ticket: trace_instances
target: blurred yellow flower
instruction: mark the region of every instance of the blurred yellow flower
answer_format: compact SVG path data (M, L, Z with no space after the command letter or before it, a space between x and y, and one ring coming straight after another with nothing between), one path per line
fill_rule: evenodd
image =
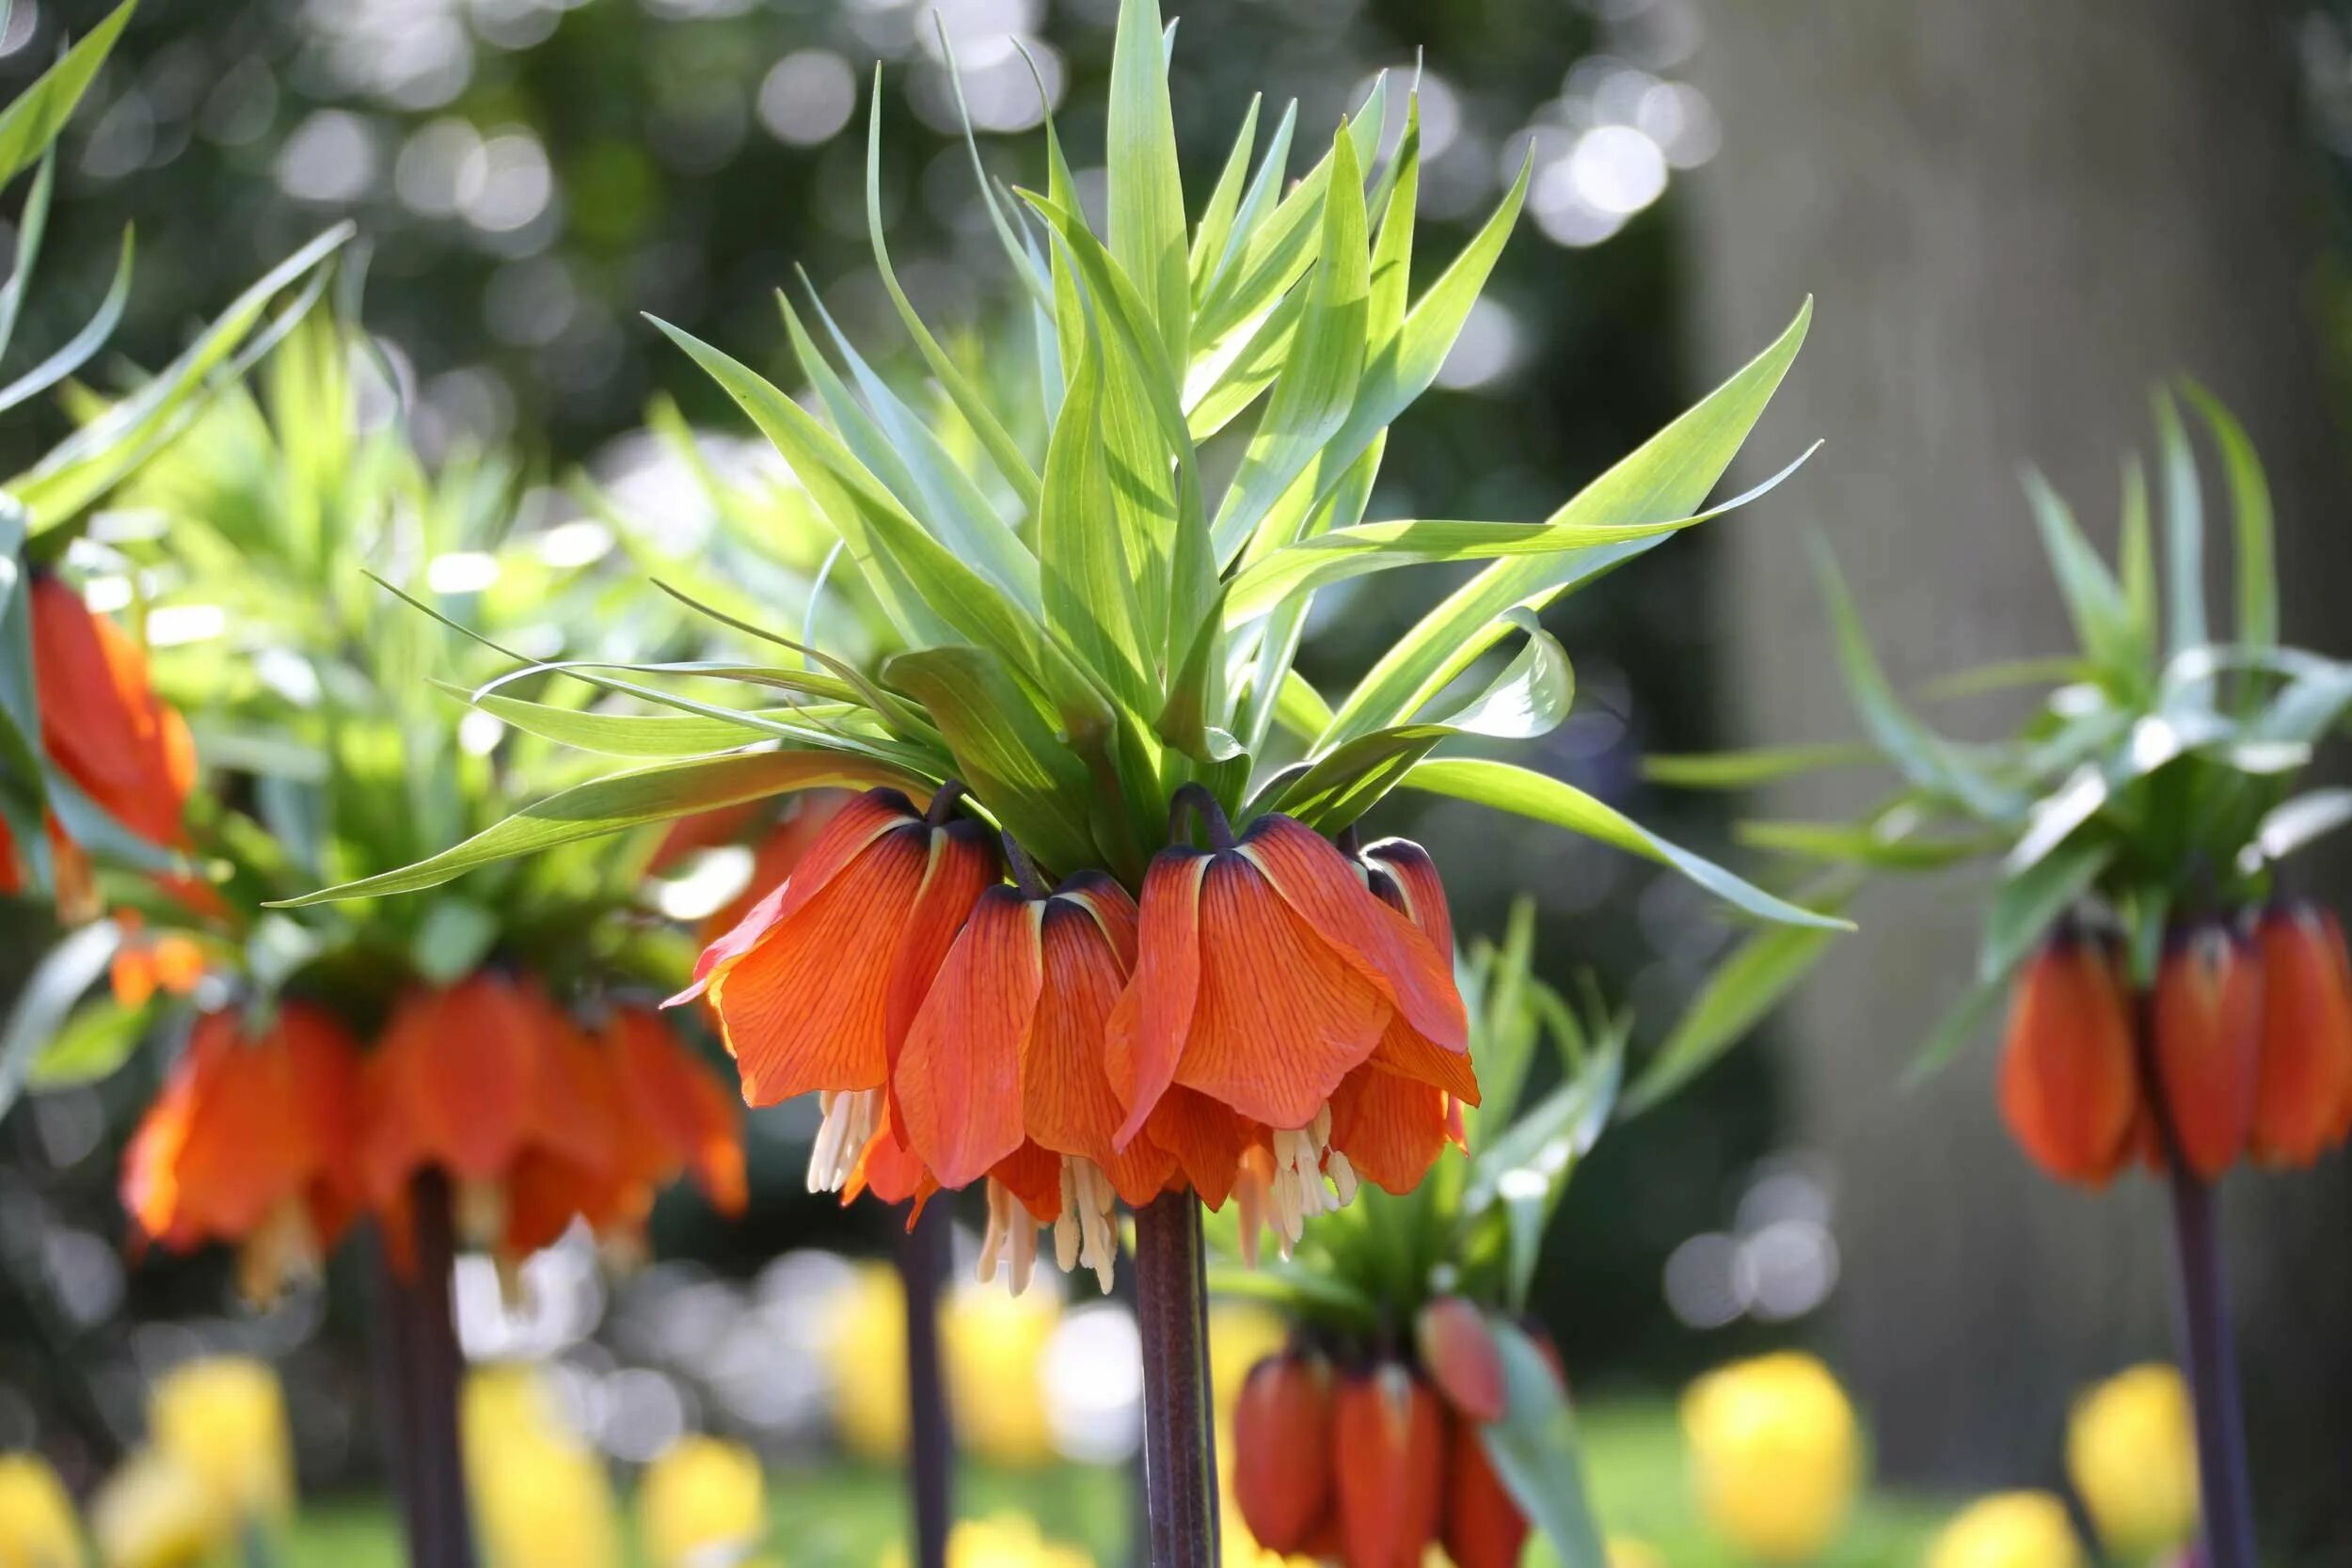
M490 1568L617 1568L623 1558L620 1528L610 1478L602 1460L565 1425L540 1369L518 1363L479 1369L469 1375L460 1404L468 1483L478 1534Z
M1056 1457L1041 1384L1044 1350L1060 1320L1060 1302L1048 1291L1035 1289L1016 1297L998 1285L966 1282L951 1291L943 1307L941 1327L951 1409L961 1445L971 1454L1004 1465L1035 1466Z
M1003 1513L956 1523L950 1533L947 1555L948 1568L1096 1568L1091 1556L1080 1548L1043 1538L1033 1519L1019 1513ZM877 1568L907 1568L908 1558L904 1544L897 1544L883 1555Z
M2126 1558L2143 1558L2187 1540L2197 1526L2199 1503L2193 1418L2185 1384L2174 1367L2145 1363L2127 1370L2087 1392L2075 1402L2068 1422L2067 1451L2068 1473L2095 1527L2110 1550Z
M908 1421L905 1350L904 1299L896 1271L882 1262L860 1264L853 1280L835 1293L827 1309L821 1338L824 1361L832 1379L834 1415L845 1446L861 1457L881 1462L896 1459L905 1449Z
M135 1451L100 1487L90 1501L89 1523L100 1559L106 1568L193 1568L230 1542L235 1528L233 1516L222 1512L215 1494L198 1474L173 1457L151 1447Z
M743 1445L691 1434L672 1445L646 1469L638 1495L639 1529L645 1555L655 1568L685 1568L720 1558L730 1549L739 1555L767 1535L763 1471L758 1456Z
M1989 1496L1971 1504L1947 1523L1931 1541L1925 1561L1926 1568L2083 1568L2084 1555L2060 1500L2050 1493L2019 1491Z
M1817 1358L1798 1353L1780 1353L1727 1365L1694 1381L1682 1399L1681 1417L1697 1503L1709 1527L1751 1556L1775 1562L1797 1562L1815 1557L1841 1529L1851 1510L1861 1473L1861 1440L1852 1406L1832 1374Z
M0 1568L83 1568L86 1561L70 1497L51 1465L36 1455L18 1453L0 1455Z
M977 1457L1008 1465L1038 1465L1055 1457L1041 1382L1044 1349L1059 1321L1059 1303L1043 1290L1011 1297L1001 1287L965 1283L951 1291L942 1304L940 1328L949 1402L961 1448ZM908 1431L904 1299L895 1269L880 1263L864 1265L830 1304L822 1335L825 1361L832 1376L834 1413L843 1442L854 1453L868 1460L892 1461L903 1454Z
M1666 1560L1657 1547L1646 1540L1630 1536L1612 1535L1606 1541L1607 1568L1667 1568Z
M294 1451L280 1383L272 1366L250 1358L223 1356L191 1360L158 1378L151 1393L148 1413L152 1443L204 1484L220 1509L232 1518L279 1523L293 1516L296 1497Z

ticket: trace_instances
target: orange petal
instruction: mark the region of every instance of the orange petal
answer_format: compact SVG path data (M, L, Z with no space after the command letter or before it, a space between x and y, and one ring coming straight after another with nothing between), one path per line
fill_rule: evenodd
M905 1140L947 1189L962 1188L1023 1144L1023 1056L1037 1012L1043 973L1039 936L1043 906L1001 884L980 894L911 1025L893 1076Z
M411 992L398 1004L378 1046L378 1119L393 1124L367 1163L372 1199L381 1204L405 1184L416 1163L438 1163L456 1177L488 1180L502 1174L521 1150L530 1126L538 1076L536 1022L509 980L480 973L443 990Z
M856 798L835 814L787 879L768 890L725 934L707 944L698 958L691 986L667 1002L671 1006L691 999L712 986L727 969L757 946L770 930L809 903L885 833L921 821L903 793L877 788Z
M1203 1203L1213 1210L1220 1209L1232 1190L1241 1163L1247 1151L1263 1144L1263 1132L1212 1098L1180 1085L1171 1086L1156 1104L1144 1129L1144 1139L1168 1155Z
M1106 1026L1105 1055L1113 1086L1127 1113L1113 1141L1122 1148L1133 1140L1171 1084L1192 1022L1200 981L1200 898L1211 856L1179 845L1157 853L1147 869L1138 918L1136 959L1132 976Z
M2262 1005L2259 969L2240 940L2226 925L2210 920L2175 934L2160 965L2154 997L2153 1043L2166 1107L2181 1156L2195 1172L2210 1180L2225 1172L2244 1148L2250 1132L2258 1085Z
M773 1103L814 1089L854 1090L881 1087L888 1073L887 1002L904 921L930 869L927 832L918 825L887 829L851 863L770 927L750 950L714 974L712 997L727 1044L737 1057L745 1101L755 1106Z
M848 803L858 798L848 791L817 790L790 798L786 814L759 839L754 849L752 873L742 892L701 924L702 940L707 943L733 929L767 892L784 883L801 866L825 829Z
M1518 1568L1530 1527L1515 1500L1494 1472L1475 1424L1456 1421L1449 1434L1441 1544L1455 1568Z
M2272 1164L2306 1166L2341 1138L2341 1109L2352 1089L2352 990L2344 982L2342 934L2332 914L2316 905L2300 901L2265 911L2255 933L2262 974L2264 1018L2260 1072L2251 1145L2255 1156Z
M2108 1180L2127 1157L2130 1133L2141 1101L2131 1022L2120 977L2102 942L2069 930L2053 939L2022 973L2016 984L1999 1073L1999 1105L2012 1136L2035 1163L2057 1179L2099 1186Z
M1448 1140L1447 1095L1427 1085L1369 1067L1347 1075L1331 1097L1331 1147L1343 1154L1359 1175L1393 1194L1406 1195L1419 1186Z
M294 1101L293 1069L282 1042L272 1037L246 1039L239 1014L222 1010L199 1019L179 1070L189 1077L185 1129L171 1160L178 1201L168 1227L174 1237L235 1240L253 1232L283 1198L300 1192L309 1172L308 1139Z
M1322 1356L1292 1351L1262 1359L1248 1370L1234 1405L1232 1425L1233 1449L1232 1478L1234 1497L1251 1536L1266 1550L1290 1556L1306 1550L1329 1513L1331 1489L1331 1370Z
M983 824L962 818L928 832L926 870L912 905L902 917L898 951L889 980L884 1021L886 1057L894 1063L915 1016L956 938L984 891L998 879L992 838Z
M987 1175L1011 1192L1039 1225L1051 1225L1061 1214L1061 1157L1033 1142L1025 1142L1017 1150L990 1168Z
M1247 1118L1279 1128L1303 1128L1315 1117L1343 1076L1368 1057L1386 1029L1391 1007L1379 987L1359 968L1319 939L1245 853L1216 855L1204 875L1200 902L1200 981L1190 1026L1176 1070L1177 1081L1220 1101ZM1396 919L1364 894L1363 902L1385 919Z
M1416 1030L1444 1050L1467 1051L1467 1016L1454 976L1451 950L1442 952L1406 918L1378 901L1338 848L1295 820L1278 814L1260 818L1243 833L1241 852L1263 870L1266 879L1321 939L1343 954L1377 984Z
M737 1103L735 1098L651 1009L625 1005L614 1008L602 1034L635 1121L643 1124L664 1143L672 1159L688 1165L712 1203L723 1212L739 1214L748 1200L747 1180Z
M1391 837L1363 847L1359 854L1372 876L1370 890L1385 904L1405 915L1412 925L1424 933L1441 955L1452 955L1455 945L1450 907L1434 860L1423 847L1410 840Z
M868 1140L842 1191L841 1201L845 1206L867 1190L886 1205L913 1201L906 1225L911 1231L931 1196L939 1190L938 1183L918 1157L905 1147L891 1121L886 1099L878 1127Z
M620 1169L621 1122L630 1114L620 1099L609 1059L532 980L517 984L518 998L535 1034L536 1061L529 1134L532 1145L589 1172L616 1172Z
M1041 936L1044 981L1022 1069L1023 1117L1029 1136L1049 1149L1089 1160L1104 1171L1120 1196L1133 1206L1147 1202L1163 1189L1173 1162L1166 1152L1141 1137L1120 1151L1113 1139L1123 1114L1105 1068L1104 1054L1109 1019L1129 973L1117 933L1123 931L1125 952L1132 958L1136 908L1124 891L1102 877L1090 879L1103 885L1057 895L1045 905Z
M152 735L142 715L145 698L144 660L134 641L88 609L79 594L62 579L44 572L33 576L28 594L33 661L40 705L43 746L61 769L110 812L141 796L150 785Z
M1443 1477L1443 1418L1437 1397L1401 1363L1387 1362L1342 1380L1334 1403L1334 1465L1343 1560L1346 1568L1419 1568L1426 1544L1437 1534Z

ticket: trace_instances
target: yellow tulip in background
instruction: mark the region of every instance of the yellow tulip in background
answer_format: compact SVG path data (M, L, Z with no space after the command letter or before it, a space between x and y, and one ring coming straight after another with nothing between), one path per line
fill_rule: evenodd
M638 1525L644 1554L653 1568L695 1568L701 1563L737 1560L767 1535L763 1469L757 1455L747 1447L706 1436L689 1435L670 1447L648 1466L638 1492Z
M1669 1568L1666 1559L1655 1545L1644 1539L1629 1536L1613 1535L1606 1540L1607 1568Z
M2071 1481L2109 1552L2137 1561L2186 1541L2197 1526L2199 1508L2194 1428L2188 1394L2180 1373L2169 1364L2144 1364L2128 1369L2088 1391L2075 1402L2069 1419L2066 1462Z
M293 1516L295 1501L294 1458L281 1386L274 1368L255 1359L223 1356L190 1361L163 1375L151 1389L148 1414L152 1445L194 1475L230 1520L280 1524Z
M517 1364L479 1369L468 1377L461 1411L468 1481L477 1529L489 1568L617 1568L622 1560L621 1534L610 1478L601 1458L565 1424L538 1369Z
M1032 1518L1017 1513L1001 1513L957 1523L950 1532L947 1553L948 1568L1096 1568L1092 1557L1081 1548L1043 1538ZM907 1568L908 1559L902 1544L885 1553L877 1568Z
M1046 1463L1055 1457L1041 1379L1045 1347L1059 1321L1058 1300L1041 1288L1012 1298L1000 1288L967 1282L949 1292L941 1305L940 1331L949 1402L959 1444L966 1452L997 1465L1026 1466ZM895 1462L905 1450L908 1414L904 1364L904 1299L896 1271L884 1263L860 1265L852 1281L837 1292L826 1315L822 1338L839 1433L850 1451L872 1462Z
M72 1502L55 1471L44 1460L29 1454L0 1454L0 1568L85 1568L86 1560Z
M1847 1396L1824 1365L1809 1354L1780 1353L1727 1365L1698 1379L1683 1395L1681 1416L1697 1507L1710 1528L1748 1555L1772 1562L1802 1562L1818 1555L1842 1529L1852 1505L1863 1467L1858 1422Z
M235 1517L222 1510L215 1494L196 1472L167 1453L152 1447L136 1450L97 1489L87 1511L91 1532L103 1568L195 1568L233 1540Z
M2061 1501L2051 1494L2033 1490L1991 1495L1975 1502L1956 1515L1937 1533L1929 1549L1924 1568L2083 1568L2085 1556Z

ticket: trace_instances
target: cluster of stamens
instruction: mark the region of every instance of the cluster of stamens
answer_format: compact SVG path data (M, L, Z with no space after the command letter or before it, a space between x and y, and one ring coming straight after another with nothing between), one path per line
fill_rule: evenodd
M881 1090L862 1091L822 1091L818 1097L822 1120L812 1148L806 1181L808 1193L840 1193L857 1167L858 1160L876 1131L881 1106Z
M1092 1270L1102 1291L1107 1295L1112 1287L1118 1245L1115 1190L1105 1174L1091 1160L1067 1155L1061 1161L1060 1180L1061 1208L1054 1227L1057 1266L1066 1274L1082 1265Z
M1009 1289L1014 1296L1024 1293L1033 1277L1038 1252L1039 1225L1012 1191L992 1176L986 1182L988 1220L976 1275L983 1284L994 1278L1001 1265L1007 1272Z
M1286 1259L1303 1236L1306 1220L1348 1206L1359 1185L1348 1157L1330 1147L1331 1114L1326 1103L1307 1128L1295 1131L1277 1130L1272 1134L1274 1171L1267 1201L1282 1255Z

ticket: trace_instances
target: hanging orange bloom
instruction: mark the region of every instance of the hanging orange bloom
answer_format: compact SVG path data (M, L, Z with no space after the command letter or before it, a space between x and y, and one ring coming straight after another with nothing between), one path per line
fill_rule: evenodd
M1308 1551L1327 1527L1332 1493L1332 1373L1327 1362L1312 1353L1292 1350L1260 1360L1248 1373L1233 1410L1233 1494L1251 1536L1265 1549L1287 1557Z
M1448 1559L1458 1568L1517 1568L1530 1527L1518 1503L1502 1483L1488 1459L1477 1421L1456 1418L1448 1423L1446 1466L1440 1540Z
M2153 995L2152 1047L2164 1104L2180 1157L2200 1176L2211 1180L2225 1172L2246 1147L2252 1126L2258 1092L2264 1016L2261 971L2250 948L2225 922L2210 918L2175 930L2169 936Z
M2259 1077L2251 1140L2253 1156L2270 1164L2306 1166L2344 1138L2352 1113L2352 972L2342 931L2331 911L2299 899L2265 910L2254 929L2264 994Z
M739 1214L747 1204L748 1192L739 1104L734 1095L681 1041L660 1014L650 1008L624 1004L612 1007L598 1034L619 1092L623 1163L636 1180L657 1187L689 1172L712 1204L725 1214Z
M752 847L753 867L741 892L700 924L698 934L706 946L734 928L759 900L789 877L833 819L856 795L846 790L811 791L789 799L789 810L760 835Z
M739 1072L746 1101L763 1106L810 1091L821 1092L827 1124L818 1147L834 1154L822 1175L832 1188L842 1184L876 1122L875 1091L881 1090L932 978L981 892L995 879L994 856L983 824L947 818L961 787L944 785L925 816L896 789L874 789L845 805L809 846L795 870L700 956L693 984L671 1005L707 993Z
M1333 1460L1340 1543L1344 1568L1419 1568L1424 1548L1438 1535L1445 1465L1443 1411L1434 1392L1404 1364L1391 1361L1343 1378L1335 1400Z
M366 1196L386 1214L397 1238L403 1229L410 1180L421 1168L438 1167L453 1183L457 1227L465 1239L512 1258L553 1239L575 1213L616 1199L614 1106L602 1059L533 983L483 971L445 989L413 990L401 1000L368 1062L368 1116L359 1153Z
M1105 1287L1117 1247L1114 1198L1140 1207L1161 1193L1174 1162L1145 1136L1119 1148L1114 1138L1124 1113L1104 1065L1105 1025L1133 969L1138 915L1133 899L1108 877L1089 871L1040 897L1003 884L981 893L911 1025L893 1080L907 1145L945 1187L958 1188L987 1176L1028 1148L1042 1151L1055 1194L1054 1208L1058 1257L1095 1270Z
M1109 1021L1108 1048L1113 1077L1128 1108L1120 1142L1144 1132L1171 1151L1206 1201L1219 1202L1257 1129L1270 1130L1272 1213L1286 1241L1295 1241L1304 1219L1349 1199L1357 1180L1348 1149L1335 1141L1340 1085L1393 1040L1392 1076L1461 1075L1428 1064L1430 1053L1467 1060L1467 1023L1449 958L1414 922L1373 895L1362 873L1332 845L1292 818L1273 814L1256 820L1236 841L1203 791L1190 800L1210 832L1212 849L1174 845L1155 856L1145 876L1136 972ZM1346 1099L1359 1135L1387 1143L1386 1106ZM1162 1115L1163 1101L1181 1088L1198 1096ZM1391 1177L1413 1156L1382 1162Z
M357 1175L349 1162L358 1123L358 1058L356 1045L334 1017L303 1002L284 1002L267 1026L249 1034L241 1010L215 1011L200 1016L163 1091L142 1118L125 1152L121 1198L139 1233L177 1251L218 1242L240 1248L239 1287L252 1300L269 1300L288 1278L313 1275L357 1206Z
M2015 987L2000 1069L1998 1103L2012 1136L2034 1162L2056 1179L2099 1186L2109 1180L2129 1156L2141 1098L2130 1014L2115 958L2104 940L2068 925L2057 933L2028 963Z
M183 843L182 817L196 778L195 748L184 721L152 689L144 649L111 620L91 611L79 594L54 574L37 570L28 583L29 629L44 752L62 776L127 830L159 846ZM86 858L53 817L48 825L60 910L72 920L90 919L98 912ZM11 892L23 885L18 848L0 827L0 873Z

